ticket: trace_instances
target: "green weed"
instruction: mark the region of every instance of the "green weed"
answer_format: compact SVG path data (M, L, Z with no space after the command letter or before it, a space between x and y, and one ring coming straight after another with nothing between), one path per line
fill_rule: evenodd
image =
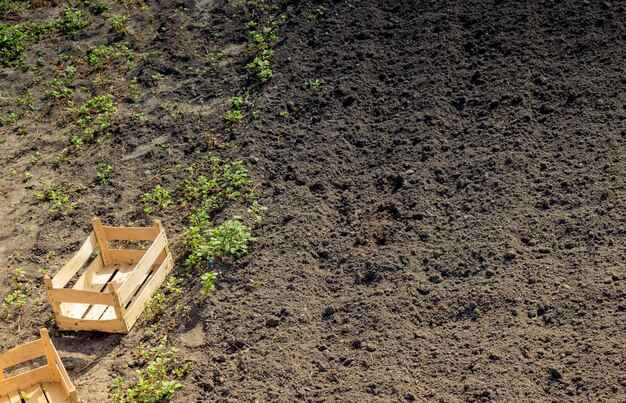
M0 318L9 321L20 317L22 313L22 309L28 298L27 292L28 290L28 284L25 282L24 277L25 271L21 268L17 268L12 278L13 284L13 291L4 298L0 311Z
M249 244L256 240L251 234L251 229L243 224L239 220L235 219L226 221L222 224L216 227L211 227L208 221L198 220L195 224L186 228L181 236L183 244L190 252L185 261L185 265L189 268L198 268L203 266L209 261L213 261L217 258L224 258L230 256L238 258L244 255L248 252Z
M46 202L50 203L49 215L53 218L58 218L62 216L66 216L73 212L78 207L78 202L74 200L80 192L81 192L86 188L82 185L76 185L64 182L56 184L52 182L43 182L41 190L35 191L35 202L38 204Z
M206 272L208 273L204 273L201 277L201 283L203 287L202 292L205 297L209 295L211 292L215 290L215 284L217 276L217 272Z
M141 196L141 200L146 206L144 210L146 214L151 214L154 212L155 206L162 210L164 210L173 203L171 196L171 192L160 185L156 185L152 192L148 192Z
M106 184L110 176L113 172L113 167L104 163L99 163L97 167L98 169L97 173L96 174L96 182L100 184Z
M191 368L190 363L182 364L177 348L167 348L167 339L165 338L156 346L142 344L139 351L139 355L145 362L144 368L137 370L137 380L131 388L124 378L117 378L114 382L112 401L116 403L151 403L169 401L175 392L185 386L179 381L188 374Z
M102 45L92 48L87 55L87 59L90 66L96 70L104 70L110 66L113 62L118 61L125 60L129 63L132 62L133 57L133 53L126 42L117 43L110 46Z
M274 51L270 49L267 49L262 51L259 55L253 58L251 62L246 65L248 72L252 75L253 79L260 83L264 83L268 82L271 78L273 74L271 67L271 61L274 55Z
M316 93L320 92L325 83L326 82L322 79L317 79L313 80L308 80L307 83L308 88L313 92Z
M73 10L69 8L66 8L62 11L60 19L56 22L55 27L61 32L67 35L72 36L76 34L80 30L84 28L89 25L89 22L82 11Z

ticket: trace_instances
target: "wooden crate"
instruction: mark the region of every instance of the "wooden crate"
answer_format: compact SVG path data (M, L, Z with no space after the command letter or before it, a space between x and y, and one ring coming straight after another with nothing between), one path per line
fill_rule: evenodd
M46 329L40 329L41 338L37 340L18 346L0 355L0 403L20 403L24 401L31 403L56 403L60 402L75 403L80 401L74 386L71 381L50 338ZM21 364L42 356L45 358L47 364L5 379L4 369Z
M146 303L162 283L173 266L173 260L169 249L165 232L160 222L155 220L152 227L117 227L103 226L99 218L94 218L92 222L93 230L80 249L52 279L46 275L44 281L48 297L53 308L58 327L62 330L91 330L114 333L128 333L143 311ZM152 241L148 249L112 249L108 241ZM71 288L65 288L84 266L87 266ZM90 260L96 252L95 258Z

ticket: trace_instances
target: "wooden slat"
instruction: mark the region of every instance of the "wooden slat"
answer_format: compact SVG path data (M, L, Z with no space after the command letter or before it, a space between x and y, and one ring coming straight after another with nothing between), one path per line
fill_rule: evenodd
M95 275L102 273L103 273L104 266L100 255L98 255L87 268L85 271L77 281L72 288L86 290L88 285L94 284L94 275L96 280L101 278ZM101 289L95 289L100 291Z
M115 265L99 268L102 262L101 259L96 259L100 263L96 263L99 267L94 267L88 282L87 273L92 267L91 265L76 283L72 289L81 289L85 291L90 291L99 292L105 290L107 284L119 266ZM67 317L80 319L84 316L86 311L91 307L91 304L62 304L61 306L63 315L67 316Z
M13 377L0 381L0 395L8 394L20 388L25 388L34 385L51 381L49 368L46 365L17 375Z
M63 288L71 279L82 267L87 261L98 244L94 232L92 232L79 250L53 278L52 281L54 288Z
M29 397L26 399L27 403L48 403L48 400L45 395L42 389L40 383L21 390L25 396ZM57 401L52 401L55 403Z
M119 294L121 299L124 304L128 303L137 290L141 285L154 264L157 258L163 251L167 244L167 240L165 231L161 231L146 253L138 263L134 269L132 274L119 289Z
M44 350L51 376L53 381L57 382L61 382L61 377L58 366L56 362L56 351L51 341L47 329L40 329L40 332L43 350Z
M49 402L54 403L60 402L61 403L71 403L72 401L68 395L69 395L59 383L52 384L44 384L44 392ZM75 402L78 402L78 399L76 399Z
M59 377L58 381L65 391L68 396L75 392L75 388L62 362L57 350L54 347L50 341L50 345L52 348L51 356L51 361L49 361L49 365L54 366L57 371L58 371ZM42 333L42 338L45 342L45 338ZM49 341L49 338L46 330L46 335Z
M115 303L115 299L107 292L99 292L69 289L54 289L48 291L50 299L54 301L59 301L66 304L69 303L76 303L95 304L112 305Z
M112 259L115 264L123 264L125 263L130 264L138 263L148 250L132 249L110 249Z
M159 229L154 227L120 227L102 226L107 240L111 241L112 240L147 241L153 241L159 234Z
M18 391L14 391L14 392L8 394L6 397L7 400L0 399L0 401L2 401L4 403L5 401L11 403L22 403L22 401L20 397L19 396Z
M148 300L161 285L173 267L173 261L171 255L168 255L162 264L144 285L129 307L125 319L127 328L130 330L133 326L143 311Z
M102 224L100 218L93 218L92 221L93 233L94 231L100 250L100 254L105 267L113 263L110 251L108 244L108 241L104 232Z
M61 317L57 323L58 327L62 330L89 331L96 331L114 333L127 333L128 330L123 319L107 320L93 320L77 319Z
M44 355L45 353L43 346L42 341L39 339L15 347L0 356L0 370L13 366L20 363L25 362Z
M111 283L114 283L118 290L118 296L119 294L119 289L124 282L132 275L134 269L134 265L125 265L124 269L120 269L116 275L111 281ZM116 319L117 315L114 306L110 306L101 311L101 315L98 319L105 320L109 320ZM123 317L119 317L118 319L123 319Z
M85 315L84 319L91 320L110 320L116 318L115 311L114 307L110 305L94 305L86 315ZM131 274L133 269L132 265L125 264L118 266L117 274L108 282L118 285L124 282ZM108 291L109 292L108 288L104 288ZM106 315L105 312L109 312Z

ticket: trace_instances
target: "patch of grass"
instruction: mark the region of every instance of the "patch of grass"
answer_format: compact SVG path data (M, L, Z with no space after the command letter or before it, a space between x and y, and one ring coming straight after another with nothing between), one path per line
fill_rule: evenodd
M8 66L19 60L23 51L26 49L26 35L24 31L19 28L19 26L8 26L5 24L0 24L0 61L3 65Z
M92 4L92 9L93 13L97 15L101 15L109 11L111 6L102 0L97 0Z
M114 32L115 32L119 35L128 35L131 33L128 26L128 16L124 15L110 14L107 18Z
M38 24L27 22L11 25L0 23L0 64L7 66L15 65L21 61L22 53L26 50L28 42L35 42L40 40L52 31L56 31L70 36L74 35L81 29L85 28L89 23L82 11L74 10L70 8L65 8L58 19L52 22L45 24Z
M56 99L69 99L73 98L73 89L69 87L77 71L76 66L70 65L63 68L57 68L54 74L54 78L47 83L47 86L51 88L45 93Z

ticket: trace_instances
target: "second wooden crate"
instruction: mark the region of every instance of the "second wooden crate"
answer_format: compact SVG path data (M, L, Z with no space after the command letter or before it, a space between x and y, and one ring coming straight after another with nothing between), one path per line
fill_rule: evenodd
M0 403L21 403L25 401L29 403L78 403L79 399L75 388L55 348L50 339L46 329L40 329L41 338L18 346L0 355ZM4 372L7 368L26 363L42 356L45 357L45 365L5 378Z
M164 230L160 222L155 220L152 227L119 227L103 226L99 218L94 218L92 222L93 230L80 249L54 277L45 276L44 280L48 297L53 308L57 325L62 330L91 330L114 333L128 333L144 310L146 303L162 283L173 267L173 261ZM109 241L152 241L148 249L111 248ZM84 266L86 268L71 287L66 287Z

